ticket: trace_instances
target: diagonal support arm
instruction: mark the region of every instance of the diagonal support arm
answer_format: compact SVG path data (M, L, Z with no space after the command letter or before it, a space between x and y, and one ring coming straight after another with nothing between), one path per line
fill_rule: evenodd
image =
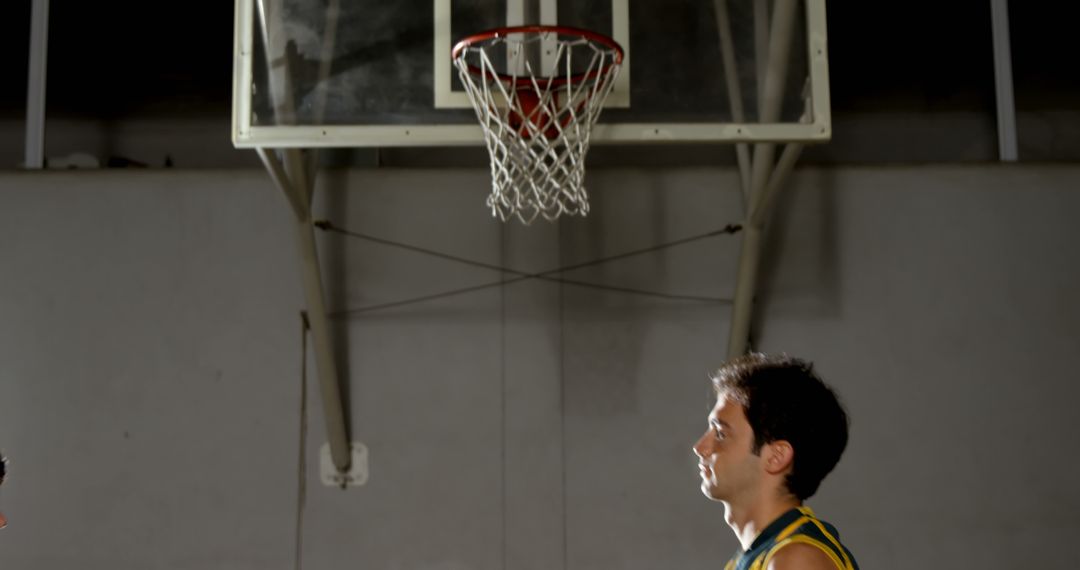
M801 145L789 145L770 180L770 172L774 167L775 143L759 143L755 145L751 176L751 192L740 257L729 339L727 358L733 358L746 352L749 342L749 333L761 254L764 228L775 195L801 150ZM777 0L774 6L768 38L767 63L763 76L758 78L762 91L760 97L759 122L774 122L779 120L796 11L796 0Z
M296 243L301 262L302 281L311 331L329 444L334 465L342 473L350 468L351 454L345 420L344 406L342 401L337 367L333 354L329 323L327 318L310 206L312 193L303 166L303 158L299 149L284 149L285 165L271 149L259 148L258 153L275 183L286 197L294 213L294 226Z
M737 123L745 122L741 85L739 81L732 30L727 5L727 0L714 0L714 10L716 17L727 92L733 121ZM736 154L744 200L748 212L751 190L750 167L750 155L748 143L736 143Z
M257 148L257 152L275 183L285 196L294 214L294 232L301 263L301 274L318 374L331 458L336 469L343 473L349 470L352 456L347 430L336 361L334 357L315 240L311 208L316 167L314 157L297 148L283 149L280 157L273 149ZM274 117L279 124L296 124L297 117L290 71L288 40L280 15L284 9L282 0L257 0L264 46L267 51L270 93L274 106ZM323 48L323 61L328 62L334 45L337 22L338 0L331 0L327 25L329 29ZM322 78L330 72L327 62L320 67ZM320 119L325 92L320 90L319 107Z

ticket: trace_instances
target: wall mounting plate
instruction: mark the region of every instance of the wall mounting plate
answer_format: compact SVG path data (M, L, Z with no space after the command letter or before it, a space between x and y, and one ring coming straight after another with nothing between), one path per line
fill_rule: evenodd
M351 464L348 470L343 473L338 471L332 460L329 443L323 443L320 452L320 481L326 486L344 487L359 486L366 484L369 475L368 464L368 449L363 443L353 441L350 446L351 450Z

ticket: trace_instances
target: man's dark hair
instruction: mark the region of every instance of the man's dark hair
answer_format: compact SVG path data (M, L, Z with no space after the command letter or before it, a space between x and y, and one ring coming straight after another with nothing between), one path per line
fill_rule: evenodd
M813 495L826 475L836 466L846 446L848 438L848 417L836 394L813 371L810 363L783 355L753 353L728 361L711 377L717 396L724 394L741 404L754 434L753 453L758 454L764 444L782 440L789 442L794 450L793 467L785 481L788 490L801 501Z

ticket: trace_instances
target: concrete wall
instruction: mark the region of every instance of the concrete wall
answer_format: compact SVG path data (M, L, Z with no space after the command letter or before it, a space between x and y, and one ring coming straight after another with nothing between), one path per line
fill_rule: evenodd
M317 475L317 449L325 440L312 360L303 356L299 279L286 207L262 171L238 170L4 174L0 180L0 443L13 462L0 502L12 525L0 534L0 569L230 568L300 568L463 569L717 568L736 549L719 507L700 498L690 445L703 428L709 400L707 374L723 357L740 238L725 235L565 273L563 279L718 300L678 300L533 279L393 308L362 309L513 277L339 234L319 234L327 292L347 386L354 438L371 448L371 479L365 487L345 491L320 486ZM1077 209L1080 167L933 167L802 169L779 207L763 274L754 346L809 357L844 396L854 421L849 452L810 505L838 526L864 568L896 569L926 566L1072 568L1053 548L1077 531L1080 468L1069 436L1080 428L1071 403L1079 394L1070 365L1080 328ZM340 227L520 271L539 272L703 233L740 220L736 173L711 169L594 169L588 174L594 210L590 218L525 228L493 222L482 205L489 178L484 170L380 170L331 171L321 178L318 209Z

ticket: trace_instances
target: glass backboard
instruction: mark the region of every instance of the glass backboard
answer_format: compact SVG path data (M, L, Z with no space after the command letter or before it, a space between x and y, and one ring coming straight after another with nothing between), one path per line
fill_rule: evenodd
M465 37L490 28L537 23L585 28L610 36L624 48L627 58L593 133L594 143L783 141L822 142L831 137L824 0L413 0L236 0L233 142L238 147L361 147L480 145L484 139L450 56L454 43Z

